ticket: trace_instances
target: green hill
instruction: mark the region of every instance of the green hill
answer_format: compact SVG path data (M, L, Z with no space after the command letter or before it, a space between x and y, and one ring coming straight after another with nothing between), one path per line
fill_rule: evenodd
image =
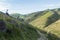
M46 26L45 31L53 33L56 35L58 35L59 38L60 36L60 19L58 20L47 27Z
M39 16L30 22L28 23L30 24L39 29L39 30L43 30L43 34L44 32L44 31L48 33L46 33L48 36L49 40L60 40L60 28L59 30L60 26L59 27L60 23L59 24L60 17L60 8L56 8L58 9L49 9L48 12L47 12L41 16L37 15ZM34 18L33 16L32 18ZM50 35L50 33L51 33L51 34ZM56 35L56 36L55 37L55 35Z
M47 27L41 30L43 30L48 33L49 33L48 36L49 40L60 40L60 19L58 20Z
M7 35L6 31L5 32L4 31L1 31L5 33L1 33L2 35L1 35L1 39L7 39L8 40L9 39L10 40L10 37L12 37L13 40L17 39L17 40L37 40L37 38L40 36L38 34L37 32L36 29L38 29L38 30L47 36L48 40L60 40L60 29L59 30L60 26L59 26L60 25L60 8L56 8L56 9L48 9L43 11L34 12L35 13L27 14L27 15L21 15L21 14L11 14L11 16L8 16L7 15L1 12L2 14L1 14L1 18L0 19L4 21L4 24L8 30L9 32L8 33L10 33L11 32L11 35L9 34ZM17 19L17 17L19 16L19 19L24 19L24 22L23 21L21 22L22 21ZM4 35L7 35L7 37L9 37L9 38L5 38L5 36ZM13 32L10 31L12 30ZM3 37L2 37L3 34ZM28 23L30 23L28 24ZM14 33L16 33L14 34ZM13 35L11 36L11 35ZM17 37L19 37L17 38ZM14 38L16 38L14 39ZM35 29L36 28L36 29ZM19 36L18 36L19 35Z
M24 22L22 22L17 19L7 15L2 12L0 12L0 40L38 40L36 39L40 36L39 35L34 27Z
M49 11L47 10L43 11L41 11L30 13L32 14L25 15L26 17L25 18L25 22L30 22L34 20L40 16L42 16L47 12Z
M43 16L44 15L48 12L49 12L49 11L54 13L55 12L56 14L56 11L59 15L60 13L60 8L55 8L57 9L47 9L47 10L34 12L30 14L24 15L26 16L25 19L26 22L30 22L33 21L39 17Z
M30 23L31 24L33 25L41 28L42 27L46 27L50 25L60 19L60 12L59 14L60 10L58 9L54 9L50 10L45 10L45 13L44 14L39 16L39 14L37 18L36 17L35 20L33 20L32 19L33 18L34 19L34 17L33 17L30 19L32 20ZM47 11L47 12L46 13L46 11Z

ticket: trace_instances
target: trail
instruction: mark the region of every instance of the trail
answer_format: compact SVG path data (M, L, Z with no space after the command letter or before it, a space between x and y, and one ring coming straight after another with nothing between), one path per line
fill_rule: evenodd
M48 40L48 38L44 35L46 34L44 34L37 30L37 31L40 36L41 37L37 39L39 40Z

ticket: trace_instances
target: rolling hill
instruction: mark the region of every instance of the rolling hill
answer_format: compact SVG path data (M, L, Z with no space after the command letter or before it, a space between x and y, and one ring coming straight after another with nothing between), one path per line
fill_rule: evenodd
M42 12L45 14L42 15L38 15L37 19L36 17L35 19L36 20L32 20L32 18L34 19L34 17L33 17L31 18L32 21L29 23L35 26L44 27L46 27L60 19L60 10L58 9L53 9L49 10L46 10ZM41 14L40 12L39 14ZM48 12L46 12L46 11L47 11ZM37 14L37 13L36 12L36 14ZM44 12L45 12L45 13L44 13Z
M41 11L30 13L32 14L24 15L26 16L24 20L26 21L24 22L30 22L34 20L40 16L42 16L47 12L49 11L47 10L43 10L45 11Z
M38 14L38 17L33 20L31 18L32 21L28 23L30 24L39 29L39 30L43 30L43 33L45 31L48 36L49 40L60 40L60 8L56 8L58 9L49 9L48 12L44 12L46 13L41 16L42 15L39 16ZM55 34L56 36L57 37L54 36ZM33 16L32 18L34 18ZM50 33L51 33L51 34L50 35Z
M30 22L33 21L39 17L43 16L44 15L48 12L50 11L50 12L54 13L54 11L58 13L59 15L60 13L60 8L55 8L57 9L49 9L41 11L34 12L30 14L24 15L26 16L25 19L26 22Z

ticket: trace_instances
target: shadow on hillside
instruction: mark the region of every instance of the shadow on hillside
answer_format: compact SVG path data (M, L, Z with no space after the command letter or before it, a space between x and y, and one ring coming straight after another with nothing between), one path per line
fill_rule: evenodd
M50 32L45 31L41 29L37 28L34 27L34 28L44 34L45 34L45 35L48 39L49 40L60 40L60 37L56 36L58 35L53 34ZM37 32L37 31L36 30L36 32Z
M55 11L54 10L54 14L49 17L48 18L47 23L46 21L45 27L46 27L58 20L60 17L60 15Z
M49 32L48 34L46 31L39 29L38 29L41 33L45 34L48 39L49 40L60 40L60 37L59 37L56 35Z
M57 37L56 35L49 33L48 32L48 37L47 35L48 40L60 40L60 37Z

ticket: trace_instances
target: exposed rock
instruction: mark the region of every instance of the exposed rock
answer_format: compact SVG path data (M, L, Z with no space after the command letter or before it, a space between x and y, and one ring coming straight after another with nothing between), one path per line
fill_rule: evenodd
M5 31L6 27L5 22L2 20L0 20L0 31Z

